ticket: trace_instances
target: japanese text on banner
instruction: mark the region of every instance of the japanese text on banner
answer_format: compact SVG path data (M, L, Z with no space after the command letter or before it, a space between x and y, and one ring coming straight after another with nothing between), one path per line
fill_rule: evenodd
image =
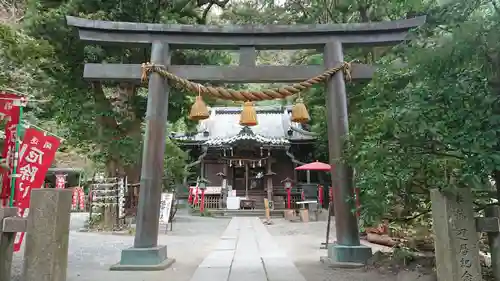
M17 169L17 173L15 193L15 206L22 208L29 208L30 192L32 188L40 188L44 182L45 176L55 156L55 154L60 144L60 141L57 137L46 135L42 132L33 128L28 128L25 133L19 154L19 164Z

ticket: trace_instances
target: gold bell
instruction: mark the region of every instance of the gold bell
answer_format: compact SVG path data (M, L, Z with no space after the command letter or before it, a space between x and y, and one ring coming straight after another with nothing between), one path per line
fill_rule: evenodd
M302 99L298 97L295 104L292 108L291 121L303 124L309 122L310 120L310 116L305 105L304 104Z
M254 126L258 124L256 111L253 105L253 102L248 101L244 103L242 111L240 116L240 120L239 124L243 126Z
M208 119L210 115L207 107L201 95L198 95L196 98L195 103L192 105L189 117L190 120L198 121Z

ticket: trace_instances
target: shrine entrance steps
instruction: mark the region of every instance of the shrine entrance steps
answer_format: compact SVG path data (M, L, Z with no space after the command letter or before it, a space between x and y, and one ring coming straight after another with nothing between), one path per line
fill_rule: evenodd
M306 281L293 262L287 255L285 251L281 249L262 223L259 218L241 217L237 217L232 219L213 251L208 255L198 267L189 281Z
M214 209L210 210L211 214L215 217L229 217L227 218L236 217L260 217L264 218L265 216L265 211L264 209L242 210L233 210L219 209L215 210ZM283 218L284 216L284 210L271 210L270 213L271 217L278 218Z

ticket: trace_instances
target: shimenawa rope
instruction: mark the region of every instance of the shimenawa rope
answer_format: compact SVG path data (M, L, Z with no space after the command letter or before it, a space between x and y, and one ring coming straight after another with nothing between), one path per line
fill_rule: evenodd
M285 86L277 89L272 89L256 91L238 90L227 89L220 87L203 86L203 85L188 80L170 73L165 66L151 63L142 63L142 72L141 79L143 82L147 80L150 72L155 72L171 81L179 88L184 88L194 92L199 93L226 100L241 101L254 101L280 99L297 94L315 85L324 81L331 76L342 70L347 80L351 81L351 63L343 62L340 66L333 68L327 70L321 74L299 83L295 83L289 86Z

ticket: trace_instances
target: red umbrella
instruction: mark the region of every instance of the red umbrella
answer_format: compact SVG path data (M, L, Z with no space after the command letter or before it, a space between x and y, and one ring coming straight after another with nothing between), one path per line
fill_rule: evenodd
M309 163L295 168L295 170L299 170L306 171L304 170L321 171L329 171L331 170L331 166L328 164L317 161L315 162Z

